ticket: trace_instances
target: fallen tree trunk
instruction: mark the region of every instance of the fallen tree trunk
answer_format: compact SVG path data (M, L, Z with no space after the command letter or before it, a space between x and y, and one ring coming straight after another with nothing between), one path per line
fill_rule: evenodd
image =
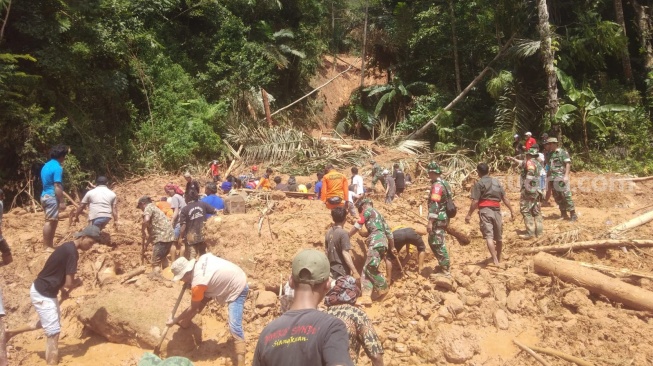
M636 310L653 311L653 292L648 291L636 286L631 285L610 277L598 272L584 267L573 261L566 260L544 253L538 253L534 258L534 268L536 272L546 275L553 275L566 282L574 284L585 288L593 293L603 295L612 300L623 304Z
M445 230L446 232L447 233L455 237L461 245L466 245L470 244L471 241L467 235L460 231L459 231L450 225L448 225Z
M586 249L609 248L630 246L641 247L653 247L653 240L618 240L607 239L603 240L599 240L580 242L549 246L544 246L520 249L516 252L523 254L528 254L541 252L554 253L563 253L571 250Z
M627 230L640 226L649 222L653 220L653 211L652 211L636 217L626 222L613 227L608 231L612 234L619 234Z

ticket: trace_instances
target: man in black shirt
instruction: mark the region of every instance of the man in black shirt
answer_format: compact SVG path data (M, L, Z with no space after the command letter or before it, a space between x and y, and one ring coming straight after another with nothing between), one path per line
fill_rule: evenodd
M401 194L405 191L406 181L405 176L403 171L400 167L399 164L394 164L393 169L393 173L392 175L395 180L396 192L396 196L401 198Z
M100 228L90 225L74 235L74 240L57 247L47 260L43 268L32 285L30 291L31 301L39 316L39 321L33 326L15 331L7 331L6 335L8 339L21 332L43 328L47 338L45 357L47 365L58 365L58 341L61 328L59 304L57 297L60 290L62 301L68 298L70 290L81 285L81 279L75 279L78 261L78 250L87 251L100 240Z
M198 192L192 189L186 193L190 202L180 211L180 226L181 224L180 237L185 245L185 249L184 256L188 259L196 259L200 256L206 253L206 245L202 233L206 214L217 214L215 208L207 203L198 200Z
M187 171L184 175L184 177L187 182L185 190L184 198L186 202L189 202L189 191L193 189L197 192L200 192L200 185L198 181L192 178L191 174Z
M344 321L316 309L318 305L322 300L330 287L329 275L330 271L329 259L322 252L312 249L306 249L298 254L292 261L292 275L290 279L290 286L294 291L294 298L290 309L263 329L259 337L253 360L253 366L273 366L277 365L290 366L354 366L348 352L349 340L347 331Z
M347 213L344 207L335 207L331 212L333 223L326 233L325 242L326 254L330 263L330 269L331 279L336 280L342 276L353 276L356 280L361 279L353 263L352 257L350 253L351 245L348 233L342 228L346 220Z
M424 262L426 251L426 246L421 236L412 228L408 227L398 226L392 230L394 241L394 247L398 253L406 245L406 260L409 254L409 246L412 245L416 246L418 253L418 273L421 273L424 266ZM395 257L391 250L387 255L394 261Z

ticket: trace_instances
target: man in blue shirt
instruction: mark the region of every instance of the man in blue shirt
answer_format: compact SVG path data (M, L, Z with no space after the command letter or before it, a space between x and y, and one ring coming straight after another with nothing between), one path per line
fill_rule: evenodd
M320 200L321 198L322 178L323 180L324 173L320 172L318 172L317 175L317 182L316 182L314 191L316 195L316 199Z
M43 190L40 199L45 215L45 223L43 229L43 241L44 249L49 250L53 249L53 242L58 223L59 214L59 210L66 210L66 205L63 193L63 187L62 183L63 173L63 169L62 165L69 150L67 146L59 144L51 148L50 153L50 160L45 164L41 170L41 178L43 186Z
M205 192L206 196L201 201L208 204L217 210L224 210L224 202L222 198L216 195L217 191L217 185L212 182L208 182L205 187ZM205 216L206 220L214 214L206 214Z

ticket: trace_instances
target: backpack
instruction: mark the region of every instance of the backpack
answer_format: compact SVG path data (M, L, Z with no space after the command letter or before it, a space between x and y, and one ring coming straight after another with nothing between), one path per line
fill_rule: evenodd
M447 201L445 211L447 215L448 218L453 218L456 216L457 212L457 208L453 200L453 198L450 192L448 186L443 183L442 183L447 193Z

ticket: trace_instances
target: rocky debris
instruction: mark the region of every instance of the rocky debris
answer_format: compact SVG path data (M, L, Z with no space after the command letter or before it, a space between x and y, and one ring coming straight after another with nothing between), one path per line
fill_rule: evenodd
M525 301L526 297L523 291L511 291L509 295L507 296L506 301L506 306L511 312L515 313L521 310Z
M450 330L442 332L442 338L444 345L444 355L447 361L456 364L461 364L471 359L475 354L480 353L480 346L478 340L471 332L465 331L460 328L453 328Z
M280 191L271 191L270 194L270 199L276 201L280 201L285 200L287 196L286 195L284 192Z
M271 307L275 307L277 304L278 300L277 296L274 292L268 291L259 291L255 301L256 307L260 309L262 308Z
M434 285L439 288L449 291L455 291L456 287L456 284L454 280L450 277L448 277L440 275L436 275L431 277Z
M499 309L494 312L493 317L494 323L497 328L503 330L507 330L509 326L509 321L507 315L504 310L500 309Z
M465 309L463 302L461 301L457 295L453 294L448 294L448 293L444 295L445 300L444 302L444 306L452 313L457 315L463 312Z
M394 346L394 350L399 353L405 353L408 351L408 347L405 344L401 343L396 343Z
M569 293L565 294L562 300L562 304L576 311L583 307L588 307L593 305L592 301L588 297L589 293L590 292L583 288L579 288L568 292Z

